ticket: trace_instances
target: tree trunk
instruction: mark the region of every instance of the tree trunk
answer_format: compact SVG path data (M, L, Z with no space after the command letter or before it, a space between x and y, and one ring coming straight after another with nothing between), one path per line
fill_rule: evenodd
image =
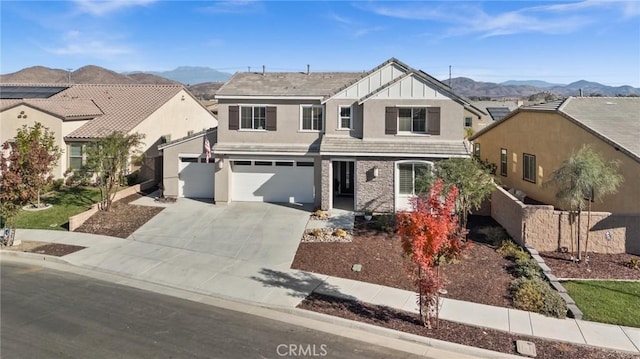
M581 210L579 209L577 213L577 262L580 262L582 257L581 256L581 229Z
M589 201L588 206L587 228L586 236L584 253L584 257L587 258L588 246L589 241L590 223L591 205L591 201Z

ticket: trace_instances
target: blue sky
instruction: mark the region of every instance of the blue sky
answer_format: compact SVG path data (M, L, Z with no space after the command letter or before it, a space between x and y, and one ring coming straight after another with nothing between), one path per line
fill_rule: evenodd
M436 2L432 1L390 2L372 1L166 1L142 0L101 2L88 0L64 1L14 1L0 0L0 73L6 74L34 65L74 70L85 65L98 65L118 72L141 70L156 71L171 70L179 66L206 66L227 72L258 70L264 64L268 71L305 71L308 63L313 71L366 71L393 57L440 79L446 79L451 65L453 78L463 76L479 81L497 82L535 79L564 84L583 79L614 86L625 85L640 87L640 1L537 1Z

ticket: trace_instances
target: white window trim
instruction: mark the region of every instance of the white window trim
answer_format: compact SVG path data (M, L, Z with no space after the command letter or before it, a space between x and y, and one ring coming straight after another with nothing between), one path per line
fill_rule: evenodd
M301 132L305 132L320 133L324 132L325 128L325 110L323 105L310 104L306 104L304 105L300 105L299 116L299 127L298 131ZM322 130L304 129L303 128L303 109L306 108L318 108L322 109Z
M405 136L409 135L414 136L431 136L428 132L429 117L428 112L428 107L432 106L405 106L398 106L399 109L408 108L412 109L412 118L413 116L413 108L424 108L426 112L425 115L425 132L409 131L400 131L400 115L398 110L398 116L396 125L398 130L396 135ZM411 125L413 129L413 117Z
M71 168L71 162L72 158L81 158L81 167L85 166L87 162L87 156L86 149L87 147L85 143L72 142L67 145L67 169L70 170L77 170L81 168L77 168L75 169ZM73 146L74 145L80 145L81 147L81 156L72 156L71 151L71 146Z
M264 104L238 104L239 110L239 116L238 131L243 132L267 132L266 128L267 108L270 105ZM252 109L252 128L253 126L253 120L254 122L253 113L253 108L256 107L264 107L265 109L265 128L263 129L245 128L242 127L242 108L245 107L251 107Z
M337 130L344 131L348 131L353 129L353 106L349 105L350 106L340 105L342 106L338 106L338 119ZM342 121L341 110L344 108L349 108L350 110L349 123L349 127L342 127Z
M402 164L416 164L416 163L429 165L433 173L433 171L435 162L424 160L417 159L413 160L402 160L394 162L394 172L395 170L394 179L394 195L395 199L394 208L397 212L400 206L400 202L402 198L412 197L416 194L400 194L400 175L399 166ZM414 178L414 187L413 192L415 192L415 169L413 174Z

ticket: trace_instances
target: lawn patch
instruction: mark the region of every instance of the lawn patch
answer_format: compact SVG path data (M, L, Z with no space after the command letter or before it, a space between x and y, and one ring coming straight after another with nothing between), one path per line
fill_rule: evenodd
M640 282L616 281L571 281L562 283L570 295L584 315L583 319L593 321L635 327L640 327L640 313L637 309L640 302Z
M100 200L100 194L99 189L90 187L66 187L48 194L42 197L42 202L52 204L53 207L45 210L37 211L21 211L17 218L17 228L39 229L60 230L68 230L68 221L69 217L88 210L92 205Z

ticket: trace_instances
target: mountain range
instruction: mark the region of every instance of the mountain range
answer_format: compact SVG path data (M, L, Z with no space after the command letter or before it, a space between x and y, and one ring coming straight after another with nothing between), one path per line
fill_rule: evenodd
M89 65L72 71L36 66L23 69L14 73L0 75L0 83L21 83L25 84L34 83L64 84L71 83L101 83L105 84L122 83L160 84L175 83L181 83L188 87L196 97L209 100L222 85L226 81L230 78L231 74L206 67L197 67L183 66L171 71L155 72L146 72L138 71L134 72L120 73L94 65ZM541 93L559 96L579 96L581 91L584 96L640 96L640 89L629 86L614 87L583 80L566 85L550 83L536 80L520 81L509 81L501 83L480 82L464 77L459 77L441 81L450 85L455 92L470 98L524 98Z

